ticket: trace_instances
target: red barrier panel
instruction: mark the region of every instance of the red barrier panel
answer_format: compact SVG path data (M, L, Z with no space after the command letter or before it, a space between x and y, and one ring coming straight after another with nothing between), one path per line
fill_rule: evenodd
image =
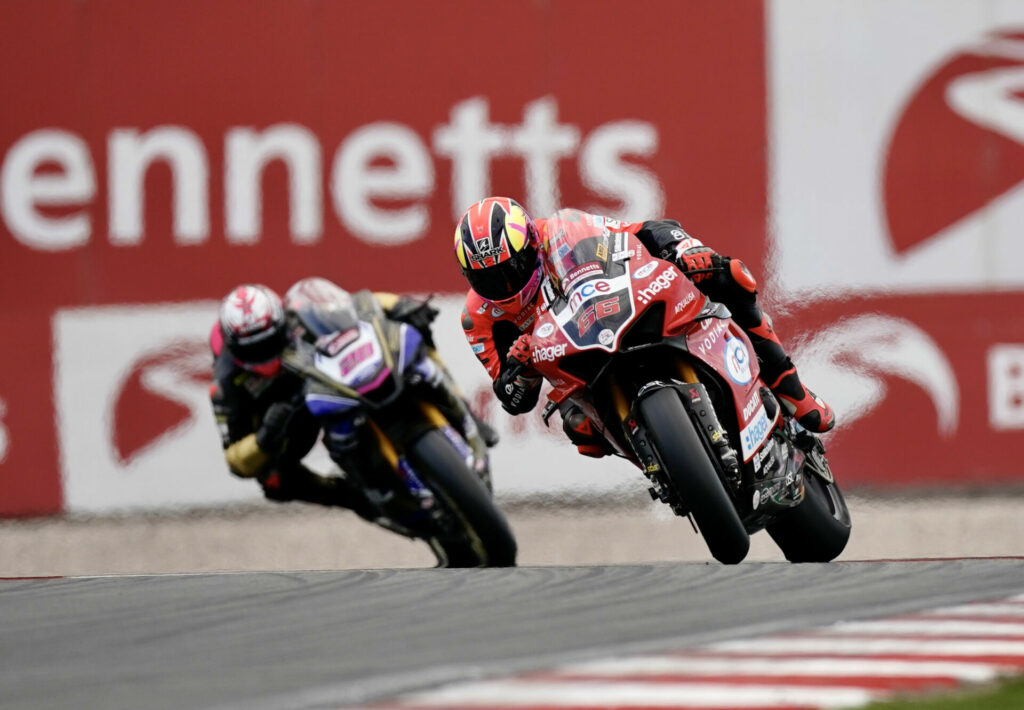
M133 456L164 434L181 425L177 406L138 396L140 371L161 363L138 333L147 325L130 314L73 310L85 306L216 300L238 281L263 281L281 290L299 277L318 272L348 286L423 292L462 289L449 250L455 216L485 193L512 193L539 214L564 203L634 218L664 214L679 217L693 233L757 266L762 258L766 206L764 25L760 3L680 3L673 0L513 3L387 1L355 3L220 0L171 3L63 1L0 5L0 88L6 105L0 119L0 320L9 343L0 359L0 516L61 511L61 477L94 451L129 473ZM109 366L120 349L137 348L139 361L117 366L117 390L89 392L99 403L87 408L74 385ZM95 428L67 426L83 416L96 419Z
M772 212L774 219L773 289L791 311L780 323L783 336L802 341L797 360L809 384L836 406L838 424L828 443L837 474L850 484L898 487L1006 485L1024 481L1024 470L1016 453L1024 436L1024 252L1019 229L1024 220L1024 33L1024 8L983 1L948 10L929 3L860 3L849 14L850 4L828 0L820 3L779 2L771 4L771 36Z

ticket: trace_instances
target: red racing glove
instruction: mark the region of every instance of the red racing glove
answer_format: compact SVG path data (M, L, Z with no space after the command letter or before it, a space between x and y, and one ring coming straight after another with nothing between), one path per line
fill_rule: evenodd
M686 249L679 256L680 267L695 284L712 276L712 271L716 266L714 258L717 254L710 248L705 246L699 246Z
M524 368L528 368L531 364L531 356L530 352L531 338L530 334L524 334L519 336L508 351L507 356L507 360L514 360L521 364Z

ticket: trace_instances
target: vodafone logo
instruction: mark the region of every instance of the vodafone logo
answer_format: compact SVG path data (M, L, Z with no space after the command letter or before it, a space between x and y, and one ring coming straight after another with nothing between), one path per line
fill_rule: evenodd
M896 124L884 159L884 205L892 244L898 253L907 251L982 208L1024 182L1024 30L997 32L957 51L927 76L909 99Z
M113 420L111 424L111 443L118 461L128 465L146 451L181 429L187 429L192 426L196 417L194 397L186 396L184 392L200 387L205 391L209 384L211 375L211 357L208 347L203 341L176 341L161 351L147 353L135 361L122 381L114 397Z

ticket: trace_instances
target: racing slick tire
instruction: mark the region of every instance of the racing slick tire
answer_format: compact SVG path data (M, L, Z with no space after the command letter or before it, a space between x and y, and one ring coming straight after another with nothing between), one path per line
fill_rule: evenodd
M719 477L699 436L676 390L667 387L658 390L643 398L638 405L639 412L645 423L653 445L659 455L670 483L693 517L713 557L723 564L736 564L742 561L749 551L749 536L728 493Z
M481 479L469 469L462 457L439 429L432 429L417 440L409 451L411 463L442 506L449 523L445 534L437 536L431 543L436 552L443 552L442 567L510 567L516 565L517 543L505 516L496 505Z

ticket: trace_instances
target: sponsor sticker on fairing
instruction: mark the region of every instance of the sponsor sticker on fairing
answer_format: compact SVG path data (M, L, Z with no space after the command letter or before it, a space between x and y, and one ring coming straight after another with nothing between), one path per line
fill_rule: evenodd
M568 305L570 309L574 311L580 307L584 302L590 299L612 293L615 289L612 281L605 279L597 279L585 283L575 289L568 299Z
M542 348L533 348L531 356L534 361L550 362L558 359L564 356L567 346L565 343L554 345Z
M317 349L330 356L336 355L348 345L355 341L359 336L359 330L355 328L351 328L344 332L339 334L328 334L317 339L315 345Z
M684 299L676 304L674 311L677 314L684 310L688 305L694 301L696 296L695 292L691 291Z
M762 405L755 414L751 421L740 433L743 460L746 461L757 449L770 433L772 423L767 416L764 406Z
M590 262L573 269L567 273L563 281L562 287L564 291L569 291L577 283L582 279L589 275L602 272L603 268L598 263Z
M750 358L748 350L745 345L739 338L727 336L725 348L725 363L727 372L732 380L738 384L743 385L748 384L752 378L750 367Z
M756 407L762 403L760 392L755 391L751 396L749 400L742 410L742 414L743 422L750 418L751 413L755 410Z
M637 291L637 297L642 304L647 304L652 300L656 294L668 288L674 280L678 277L679 271L674 267L668 267L646 288ZM637 270L634 276L641 271L650 267L656 267L657 261L652 261L651 263Z
M760 471L762 467L771 468L775 462L774 455L775 444L774 440L769 440L766 444L755 453L752 460L753 467L755 472Z
M657 261L652 261L647 264L637 269L633 274L633 279L641 279L645 278L655 271L657 267Z
M550 336L554 331L554 325L549 322L543 324L536 329L535 335L542 338Z

